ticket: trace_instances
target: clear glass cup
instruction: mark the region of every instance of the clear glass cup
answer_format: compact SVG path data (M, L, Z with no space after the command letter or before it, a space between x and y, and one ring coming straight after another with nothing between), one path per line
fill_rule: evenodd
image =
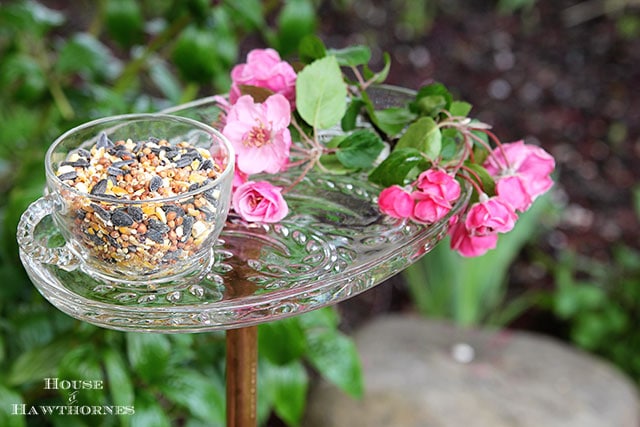
M53 264L69 270L79 267L91 276L108 281L149 284L200 278L207 272L212 260L213 247L224 226L229 208L234 169L234 154L231 145L223 135L208 125L188 118L162 114L132 114L99 119L79 126L61 135L46 152L45 163L47 187L44 196L33 203L22 216L17 239L24 252L39 262ZM52 248L34 239L36 226L50 215L65 241L64 245ZM105 151L113 161L101 165L92 163ZM148 166L135 168L143 162Z

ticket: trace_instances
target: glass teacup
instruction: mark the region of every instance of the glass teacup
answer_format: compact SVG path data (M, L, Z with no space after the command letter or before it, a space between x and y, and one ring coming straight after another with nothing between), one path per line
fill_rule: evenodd
M39 262L53 264L66 269L80 267L90 276L121 282L148 284L197 278L206 273L211 264L213 248L224 226L229 208L234 164L233 148L225 137L210 126L188 118L161 114L133 114L103 118L81 125L63 134L48 149L45 160L47 187L44 196L33 203L22 216L18 231L18 240L24 252ZM67 243L51 249L34 238L36 226L49 214Z

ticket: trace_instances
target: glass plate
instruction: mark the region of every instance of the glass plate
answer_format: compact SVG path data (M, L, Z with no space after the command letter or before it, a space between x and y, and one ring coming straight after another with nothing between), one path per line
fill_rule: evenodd
M205 277L191 283L169 283L159 286L106 282L86 274L81 268L69 271L52 265L36 262L21 251L20 256L27 272L41 294L57 308L75 318L103 327L120 330L164 332L168 333L210 331L249 326L290 316L339 302L371 288L404 269L430 250L446 235L450 218L462 210L470 195L470 189L465 187L460 198L446 218L428 227L381 215L377 207L378 187L368 182L365 175L337 176L311 172L285 196L291 210L289 216L278 224L249 224L231 215L215 248L212 264ZM209 97L164 111L215 124L220 112L216 97ZM382 87L375 97L383 106L396 104L412 93L406 90ZM54 242L62 240L53 222L47 218L37 227L35 240ZM276 185L286 187L298 177L300 171L293 169L268 179Z

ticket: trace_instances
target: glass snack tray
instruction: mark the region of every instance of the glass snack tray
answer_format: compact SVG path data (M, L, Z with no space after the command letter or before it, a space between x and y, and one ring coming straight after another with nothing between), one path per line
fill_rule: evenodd
M367 181L366 176L358 175L338 176L311 172L285 196L290 208L290 214L278 224L248 224L231 214L215 248L211 266L204 278L188 283L169 283L156 286L102 281L87 274L80 268L69 270L36 261L21 250L20 258L29 276L39 291L51 304L72 317L103 327L119 330L163 332L167 333L212 331L250 326L312 310L347 299L376 285L407 267L427 252L447 234L449 218L459 212L469 199L469 189L463 186L463 194L447 217L435 225L423 226L381 215L376 203L380 189ZM64 242L49 216L37 226L34 239L43 245L56 245ZM214 101L207 98L169 111L173 114L185 115L212 122L208 109ZM285 188L300 174L297 169L275 176L269 175L269 181Z

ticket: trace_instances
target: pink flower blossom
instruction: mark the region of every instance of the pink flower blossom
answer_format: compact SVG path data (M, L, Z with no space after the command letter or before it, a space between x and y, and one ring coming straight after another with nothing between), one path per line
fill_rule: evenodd
M288 162L291 143L291 137L288 127L290 123L291 115L289 104L285 97L279 94L271 95L264 103L255 103L250 95L241 96L229 111L226 124L222 132L229 140L236 151L237 159L237 166L240 171L249 175L262 172L276 173L284 169Z
M418 199L415 203L414 209L412 213L411 218L415 221L427 224L431 224L438 221L446 216L451 209L451 204L439 198L428 196L422 199Z
M553 183L550 176L555 167L555 161L552 156L540 147L526 144L521 140L516 142L505 144L495 149L487 159L484 165L490 175L496 177L496 192L501 199L511 204L515 210L523 212L528 209L536 198L550 189Z
M233 194L232 199L232 204L235 212L245 220L251 222L260 222L273 223L282 220L288 213L288 206L281 193L282 188L275 186L268 182L264 181L255 182L253 181L248 181L237 188Z
M498 239L498 233L504 233L509 231L514 227L517 217L511 205L496 197L489 198L485 195L481 195L480 201L472 205L463 221L459 221L452 225L449 231L451 238L450 246L453 250L457 250L460 254L466 257L472 257L479 256L496 247Z
M422 193L438 197L450 202L457 200L461 192L460 184L450 175L442 169L428 169L420 174L416 182L416 188Z
M382 213L397 218L407 218L412 214L414 207L414 201L409 193L401 187L397 185L393 185L381 191L378 201L379 207Z
M436 222L445 217L452 208L452 203L460 197L461 189L459 184L451 175L440 169L430 169L420 174L416 182L416 190L412 194L412 198L416 201L412 217L415 221L429 224Z
M295 98L295 85L297 76L292 66L285 61L282 61L277 51L270 49L255 49L248 53L246 64L239 64L234 67L231 72L232 83L229 96L230 101L233 105L240 98L241 94L240 86L245 85L257 86L284 95L290 103L291 109L293 109Z
M505 233L511 230L515 225L517 218L512 206L498 197L487 198L486 195L481 195L480 200L471 206L467 213L464 223L466 228L472 236L485 236L497 233Z
M449 233L451 237L450 244L451 249L458 251L462 256L469 257L474 257L483 255L488 251L496 247L498 239L498 235L497 233L480 236L472 235L463 222L457 222L450 228Z

